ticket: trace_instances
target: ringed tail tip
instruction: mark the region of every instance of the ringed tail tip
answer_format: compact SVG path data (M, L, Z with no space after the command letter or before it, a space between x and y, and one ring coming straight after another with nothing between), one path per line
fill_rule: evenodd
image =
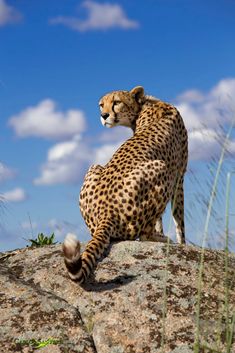
M76 262L80 256L80 243L77 239L75 235L71 233L67 233L66 237L62 246L62 248L64 255L66 259L72 261L72 262Z

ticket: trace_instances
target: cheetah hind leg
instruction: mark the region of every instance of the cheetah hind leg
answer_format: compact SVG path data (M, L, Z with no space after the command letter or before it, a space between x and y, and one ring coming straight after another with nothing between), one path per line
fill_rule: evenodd
M182 175L176 184L176 185L173 197L172 198L171 203L172 213L174 221L176 228L176 237L179 244L185 244L185 236L184 215L184 198L183 181L183 177Z
M162 221L162 217L159 217L156 222L155 231L153 236L155 240L152 241L161 242L168 243L166 242L173 243L173 241L167 236L164 233Z
M82 187L81 191L88 188L93 182L94 184L95 179L99 179L101 173L104 169L105 168L99 165L92 165L87 172L84 178L83 186Z
M98 165L92 165L89 169L84 178L84 181L80 192L79 199L80 210L85 221L86 221L86 216L90 216L90 211L88 208L87 199L85 198L85 194L91 192L92 190L93 185L95 185L100 177L101 174L104 168L102 166Z
M148 224L147 225L142 233L141 232L140 239L141 241L145 241L160 242L167 243L168 241L171 243L173 242L168 237L164 235L162 222L162 218L161 216L157 218L156 223Z

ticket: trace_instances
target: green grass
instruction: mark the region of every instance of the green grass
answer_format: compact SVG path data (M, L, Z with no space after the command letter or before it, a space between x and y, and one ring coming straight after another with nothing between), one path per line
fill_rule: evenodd
M235 307L234 309L234 313L230 314L229 309L229 281L228 274L229 266L228 262L229 246L229 219L230 197L231 175L231 173L227 173L226 192L226 200L225 221L226 219L225 230L226 239L225 248L225 306L226 328L226 353L230 353L231 352L233 340L235 320Z
M30 346L34 348L39 349L47 346L51 344L55 345L61 343L61 340L54 338L49 338L45 340L27 339L20 339L16 341L16 345L17 344L21 346Z
M202 341L200 329L201 305L203 286L204 261L205 259L205 247L208 246L208 239L210 219L213 214L214 205L215 201L221 192L218 188L219 179L225 180L224 171L222 168L230 136L234 126L235 120L232 125L231 125L222 145L220 158L215 165L215 168L213 172L213 181L209 198L207 203L206 216L202 244L200 261L199 266L196 305L196 318L194 344L193 349L195 353L234 353L232 346L234 342L235 328L235 306L232 307L230 297L229 270L229 216L230 212L229 209L231 176L232 172L228 173L226 182L223 182L223 187L226 183L225 212L225 227L224 266L224 299L222 304L221 302L221 316L219 321L218 319L218 329L213 342L208 343L207 339ZM167 247L165 270L165 278L163 290L162 326L161 351L164 352L165 343L167 339L166 334L167 299L167 280L170 244L168 242ZM170 217L169 230L170 230L172 221ZM223 345L223 350L220 349Z
M30 246L35 247L41 247L43 246L56 244L57 242L53 241L55 240L55 234L53 233L49 236L44 235L43 233L39 233L36 239L28 239L27 241L31 243Z
M217 167L209 201L206 218L202 246L200 263L199 267L198 284L197 306L196 309L196 326L194 348L194 353L200 353L203 348L203 346L200 341L200 318L201 300L203 281L205 246L207 241L208 235L209 224L211 216L213 204L216 196L218 182L227 146L235 121L231 125L229 130L224 141L219 161ZM226 353L233 353L231 349L233 341L234 331L234 325L235 313L229 314L229 295L228 272L228 257L229 249L228 245L229 233L229 208L230 188L230 184L231 174L227 173L226 194L225 227L226 244L225 242L225 309L224 307L225 313ZM225 353L220 351L216 350L212 347L207 346L206 348L212 352ZM232 320L230 324L231 315L232 316Z

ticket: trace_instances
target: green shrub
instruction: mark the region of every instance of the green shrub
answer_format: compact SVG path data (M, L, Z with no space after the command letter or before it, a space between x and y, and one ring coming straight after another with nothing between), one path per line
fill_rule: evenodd
M33 246L37 247L49 245L55 244L58 243L54 241L55 239L55 234L53 233L49 236L44 235L43 233L39 233L36 239L28 239L28 241L32 244L29 246Z

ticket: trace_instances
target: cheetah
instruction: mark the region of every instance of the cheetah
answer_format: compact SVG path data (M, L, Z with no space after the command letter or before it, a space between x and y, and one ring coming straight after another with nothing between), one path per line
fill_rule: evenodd
M138 86L129 91L114 91L103 96L99 102L102 124L107 127L113 127L120 125L133 129L133 136L123 143L105 166L95 165L91 166L86 175L80 194L80 210L93 238L87 244L84 252L80 255L80 242L72 235L67 236L63 244L64 259L70 278L80 284L84 283L89 276L94 270L96 263L104 254L112 240L143 240L156 241L163 233L161 217L169 201L171 201L172 214L176 227L176 235L178 243L185 244L184 213L184 199L183 182L188 160L188 141L187 132L182 117L175 107L156 98L146 95L143 87Z

